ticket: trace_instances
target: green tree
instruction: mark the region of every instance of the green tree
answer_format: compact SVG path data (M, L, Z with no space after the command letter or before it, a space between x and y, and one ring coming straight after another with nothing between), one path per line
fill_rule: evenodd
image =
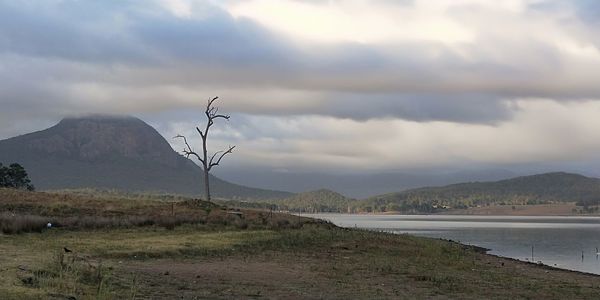
M4 164L0 163L0 187L7 187L8 185L9 180L8 175L8 168L2 165Z
M17 163L13 163L8 168L0 164L0 187L6 187L11 188L24 189L32 191L35 189L31 182L27 173L25 169L21 165Z

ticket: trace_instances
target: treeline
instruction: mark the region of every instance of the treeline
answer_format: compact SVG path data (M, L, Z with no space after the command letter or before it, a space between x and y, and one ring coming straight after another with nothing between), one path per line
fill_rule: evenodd
M353 200L331 190L323 189L319 190L297 194L291 197L281 200L275 201L271 201L272 204L276 205L278 209L295 212L308 213L326 212L335 213L341 213L348 212L348 208Z
M279 200L267 200L247 202L241 201L220 201L224 204L230 206L236 206L246 208L252 208L269 209L279 211L286 211L302 213L317 213L321 212L340 213L344 213L348 212L351 205L355 200L346 197L338 193L324 189L296 194L287 198Z

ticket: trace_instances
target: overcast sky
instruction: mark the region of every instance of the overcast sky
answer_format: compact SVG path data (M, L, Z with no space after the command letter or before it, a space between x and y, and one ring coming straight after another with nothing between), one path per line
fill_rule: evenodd
M211 145L215 149L232 144L238 145L234 154L223 165L240 169L256 167L283 172L372 172L488 166L512 168L534 165L586 166L600 160L600 6L595 0L403 0L307 1L277 0L221 1L164 0L114 1L36 0L24 1L0 0L0 139L51 126L65 116L92 113L133 114L151 123L180 151L183 145L169 138L181 132L198 142L193 130L209 97L219 95L221 110L232 115L231 122L216 124Z

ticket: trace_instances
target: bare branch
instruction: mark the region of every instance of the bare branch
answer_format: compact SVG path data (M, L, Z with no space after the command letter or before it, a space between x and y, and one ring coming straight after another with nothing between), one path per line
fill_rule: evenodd
M214 97L208 101L208 105L207 105L205 113L209 121L209 124L212 125L212 120L216 119L217 118L222 118L228 120L229 120L230 116L228 115L218 114L219 108L211 105L218 99L218 97Z
M213 164L213 162L219 153L221 153L224 151L218 151L214 153L213 154L210 158L209 162L208 163L209 166Z
M210 163L208 167L209 172L214 166L218 166L221 160L222 160L225 155L232 153L232 152L235 147L236 146L230 146L228 150L224 151L220 151L215 153L211 158ZM221 154L216 162L213 162L214 158L216 157L218 153L222 153Z
M205 138L205 134L198 128L200 127L196 127L197 132L199 133L202 139L203 139Z
M212 119L221 118L228 120L230 119L230 116L228 115L214 115L213 114Z
M211 107L214 102L220 97L216 96L214 97L213 98L208 100L207 110Z
M186 137L182 135L178 135L174 137L174 139L179 138L183 139L184 142L187 148L183 150L184 155L188 158L192 155L194 156L203 163L204 163L204 160L195 152L193 150L187 141Z

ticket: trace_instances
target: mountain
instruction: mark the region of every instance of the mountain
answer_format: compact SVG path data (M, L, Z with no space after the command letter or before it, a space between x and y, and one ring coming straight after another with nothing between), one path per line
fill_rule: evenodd
M352 200L334 191L323 189L296 194L288 198L281 200L270 202L276 205L281 209L300 212L348 212L348 206Z
M456 184L440 187L427 187L372 197L361 202L358 206L364 210L387 211L385 210L431 212L441 208L463 208L490 205L504 205L537 204L567 202L576 202L581 205L597 205L600 201L600 179L587 177L580 175L561 172L556 172L529 176L525 176L493 182L476 182Z
M0 141L0 161L5 164L17 162L24 166L38 189L92 188L115 189L127 191L162 192L190 195L202 195L203 177L200 167L174 151L166 140L153 128L141 120L133 117L109 116L89 116L78 118L65 118L52 128ZM292 193L252 188L227 182L211 175L211 192L217 197L240 199L272 199L290 197Z

